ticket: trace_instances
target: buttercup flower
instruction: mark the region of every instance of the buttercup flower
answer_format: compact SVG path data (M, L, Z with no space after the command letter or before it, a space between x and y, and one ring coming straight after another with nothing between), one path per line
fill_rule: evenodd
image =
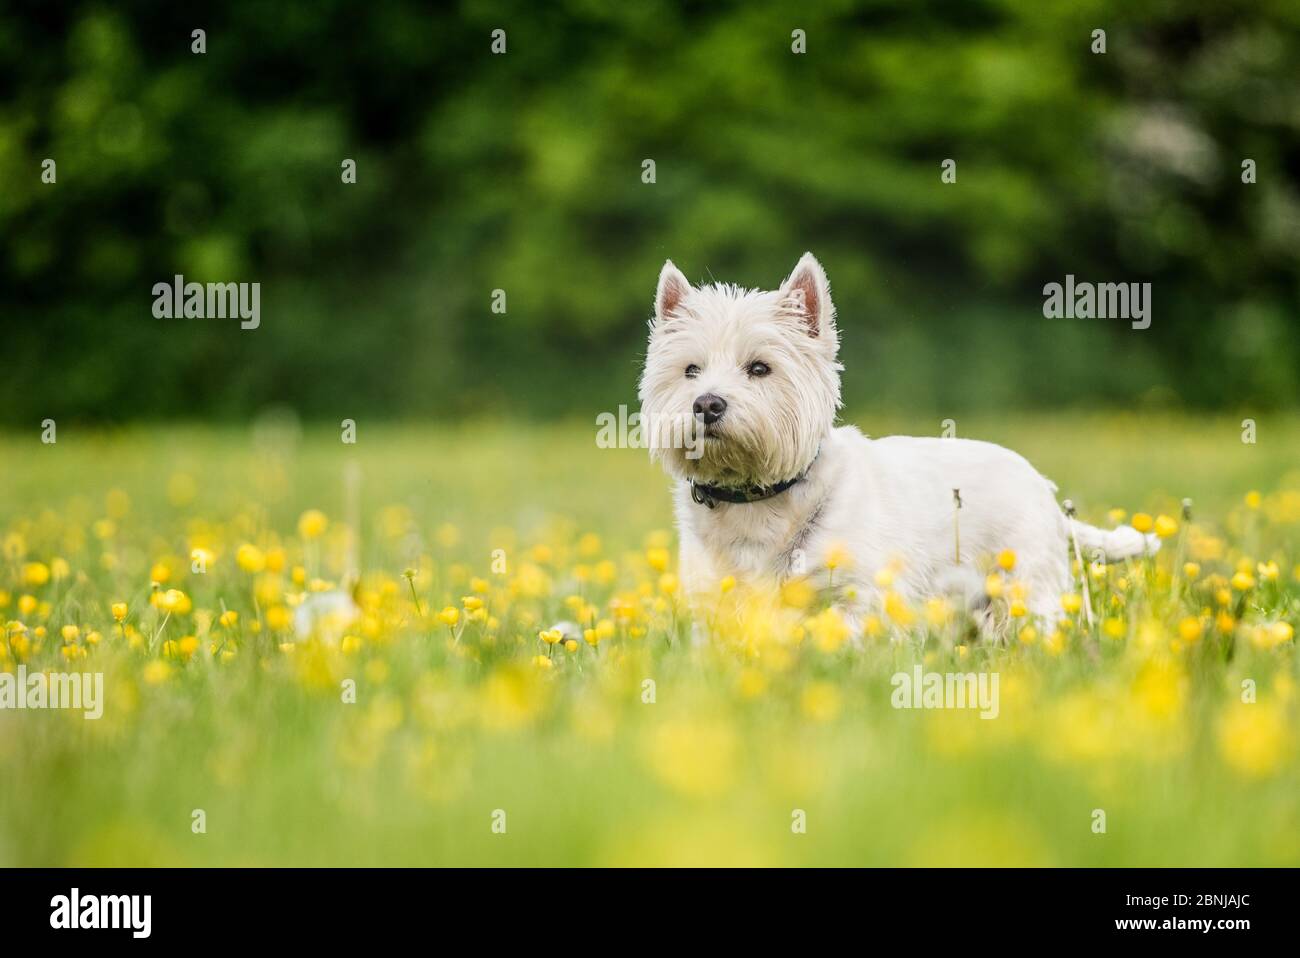
M319 538L326 530L328 526L328 520L324 513L316 509L310 509L303 512L300 517L297 525L299 533L304 539L311 540Z

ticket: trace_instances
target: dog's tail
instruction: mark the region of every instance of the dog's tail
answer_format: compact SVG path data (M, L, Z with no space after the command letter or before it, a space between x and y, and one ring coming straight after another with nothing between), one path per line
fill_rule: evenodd
M1122 525L1110 530L1104 530L1086 523L1074 521L1073 527L1084 561L1096 561L1099 552L1110 562L1156 553L1160 547L1160 540L1156 535L1149 533L1145 535L1131 526Z

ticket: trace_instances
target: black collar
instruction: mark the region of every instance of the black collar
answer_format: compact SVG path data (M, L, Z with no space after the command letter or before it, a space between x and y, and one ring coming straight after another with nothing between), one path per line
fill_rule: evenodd
M804 479L813 466L811 462L804 471L795 477L767 486L729 487L703 484L690 481L690 489L692 498L695 503L705 505L712 510L719 501L740 504L757 502L777 496ZM819 457L820 449L813 462Z

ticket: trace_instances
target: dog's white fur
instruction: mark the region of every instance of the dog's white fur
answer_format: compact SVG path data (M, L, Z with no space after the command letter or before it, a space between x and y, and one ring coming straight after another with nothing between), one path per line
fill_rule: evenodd
M912 602L959 588L969 601L982 591L982 563L1006 548L1016 553L1015 577L1027 585L1029 613L1044 620L1056 616L1060 595L1070 588L1069 522L1055 500L1056 487L1016 453L991 443L953 438L866 437L852 426L833 427L840 400L837 325L826 274L814 256L807 252L777 291L759 291L718 284L694 288L669 260L659 279L640 396L644 422L650 424L652 453L674 479L681 579L694 607L715 600L721 579L729 575L759 587L805 574L821 588L831 584L825 560L834 550L850 557L834 574L838 609L854 626L880 599L875 575L886 565L896 572L892 588ZM1159 542L1126 526L1107 531L1077 521L1074 528L1085 557L1099 549L1115 560L1154 551ZM722 397L728 405L720 420L708 428L696 419L698 447L664 448L653 426L691 416L694 400L707 393ZM770 486L798 476L803 478L783 493L757 502L702 504L692 499L691 482L722 487ZM960 489L960 562L955 561L953 489ZM767 375L749 375L755 360L768 365Z

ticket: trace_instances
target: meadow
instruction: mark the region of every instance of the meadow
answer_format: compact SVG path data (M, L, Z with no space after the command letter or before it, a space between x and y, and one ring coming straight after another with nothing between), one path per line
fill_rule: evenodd
M642 450L597 449L593 424L358 425L355 445L333 429L268 419L254 428L161 426L87 431L61 422L54 445L33 431L0 435L0 667L103 672L104 717L88 722L78 711L0 711L0 865L965 865L1300 865L1300 766L1295 625L1300 616L1300 416L1260 417L1256 443L1243 443L1240 419L1133 413L958 418L957 434L1010 444L1050 477L1092 523L1149 522L1164 542L1154 559L1078 569L1090 589L1062 596L1060 621L1037 628L1019 615L1014 555L988 556L989 586L1012 623L1005 643L973 640L956 609L885 601L858 638L797 583L767 596L726 587L697 647L681 594L666 480ZM891 676L919 665L932 672L998 672L1000 712L893 709ZM939 434L940 419L865 413L848 417L870 433ZM355 604L325 615L326 597L351 595Z

